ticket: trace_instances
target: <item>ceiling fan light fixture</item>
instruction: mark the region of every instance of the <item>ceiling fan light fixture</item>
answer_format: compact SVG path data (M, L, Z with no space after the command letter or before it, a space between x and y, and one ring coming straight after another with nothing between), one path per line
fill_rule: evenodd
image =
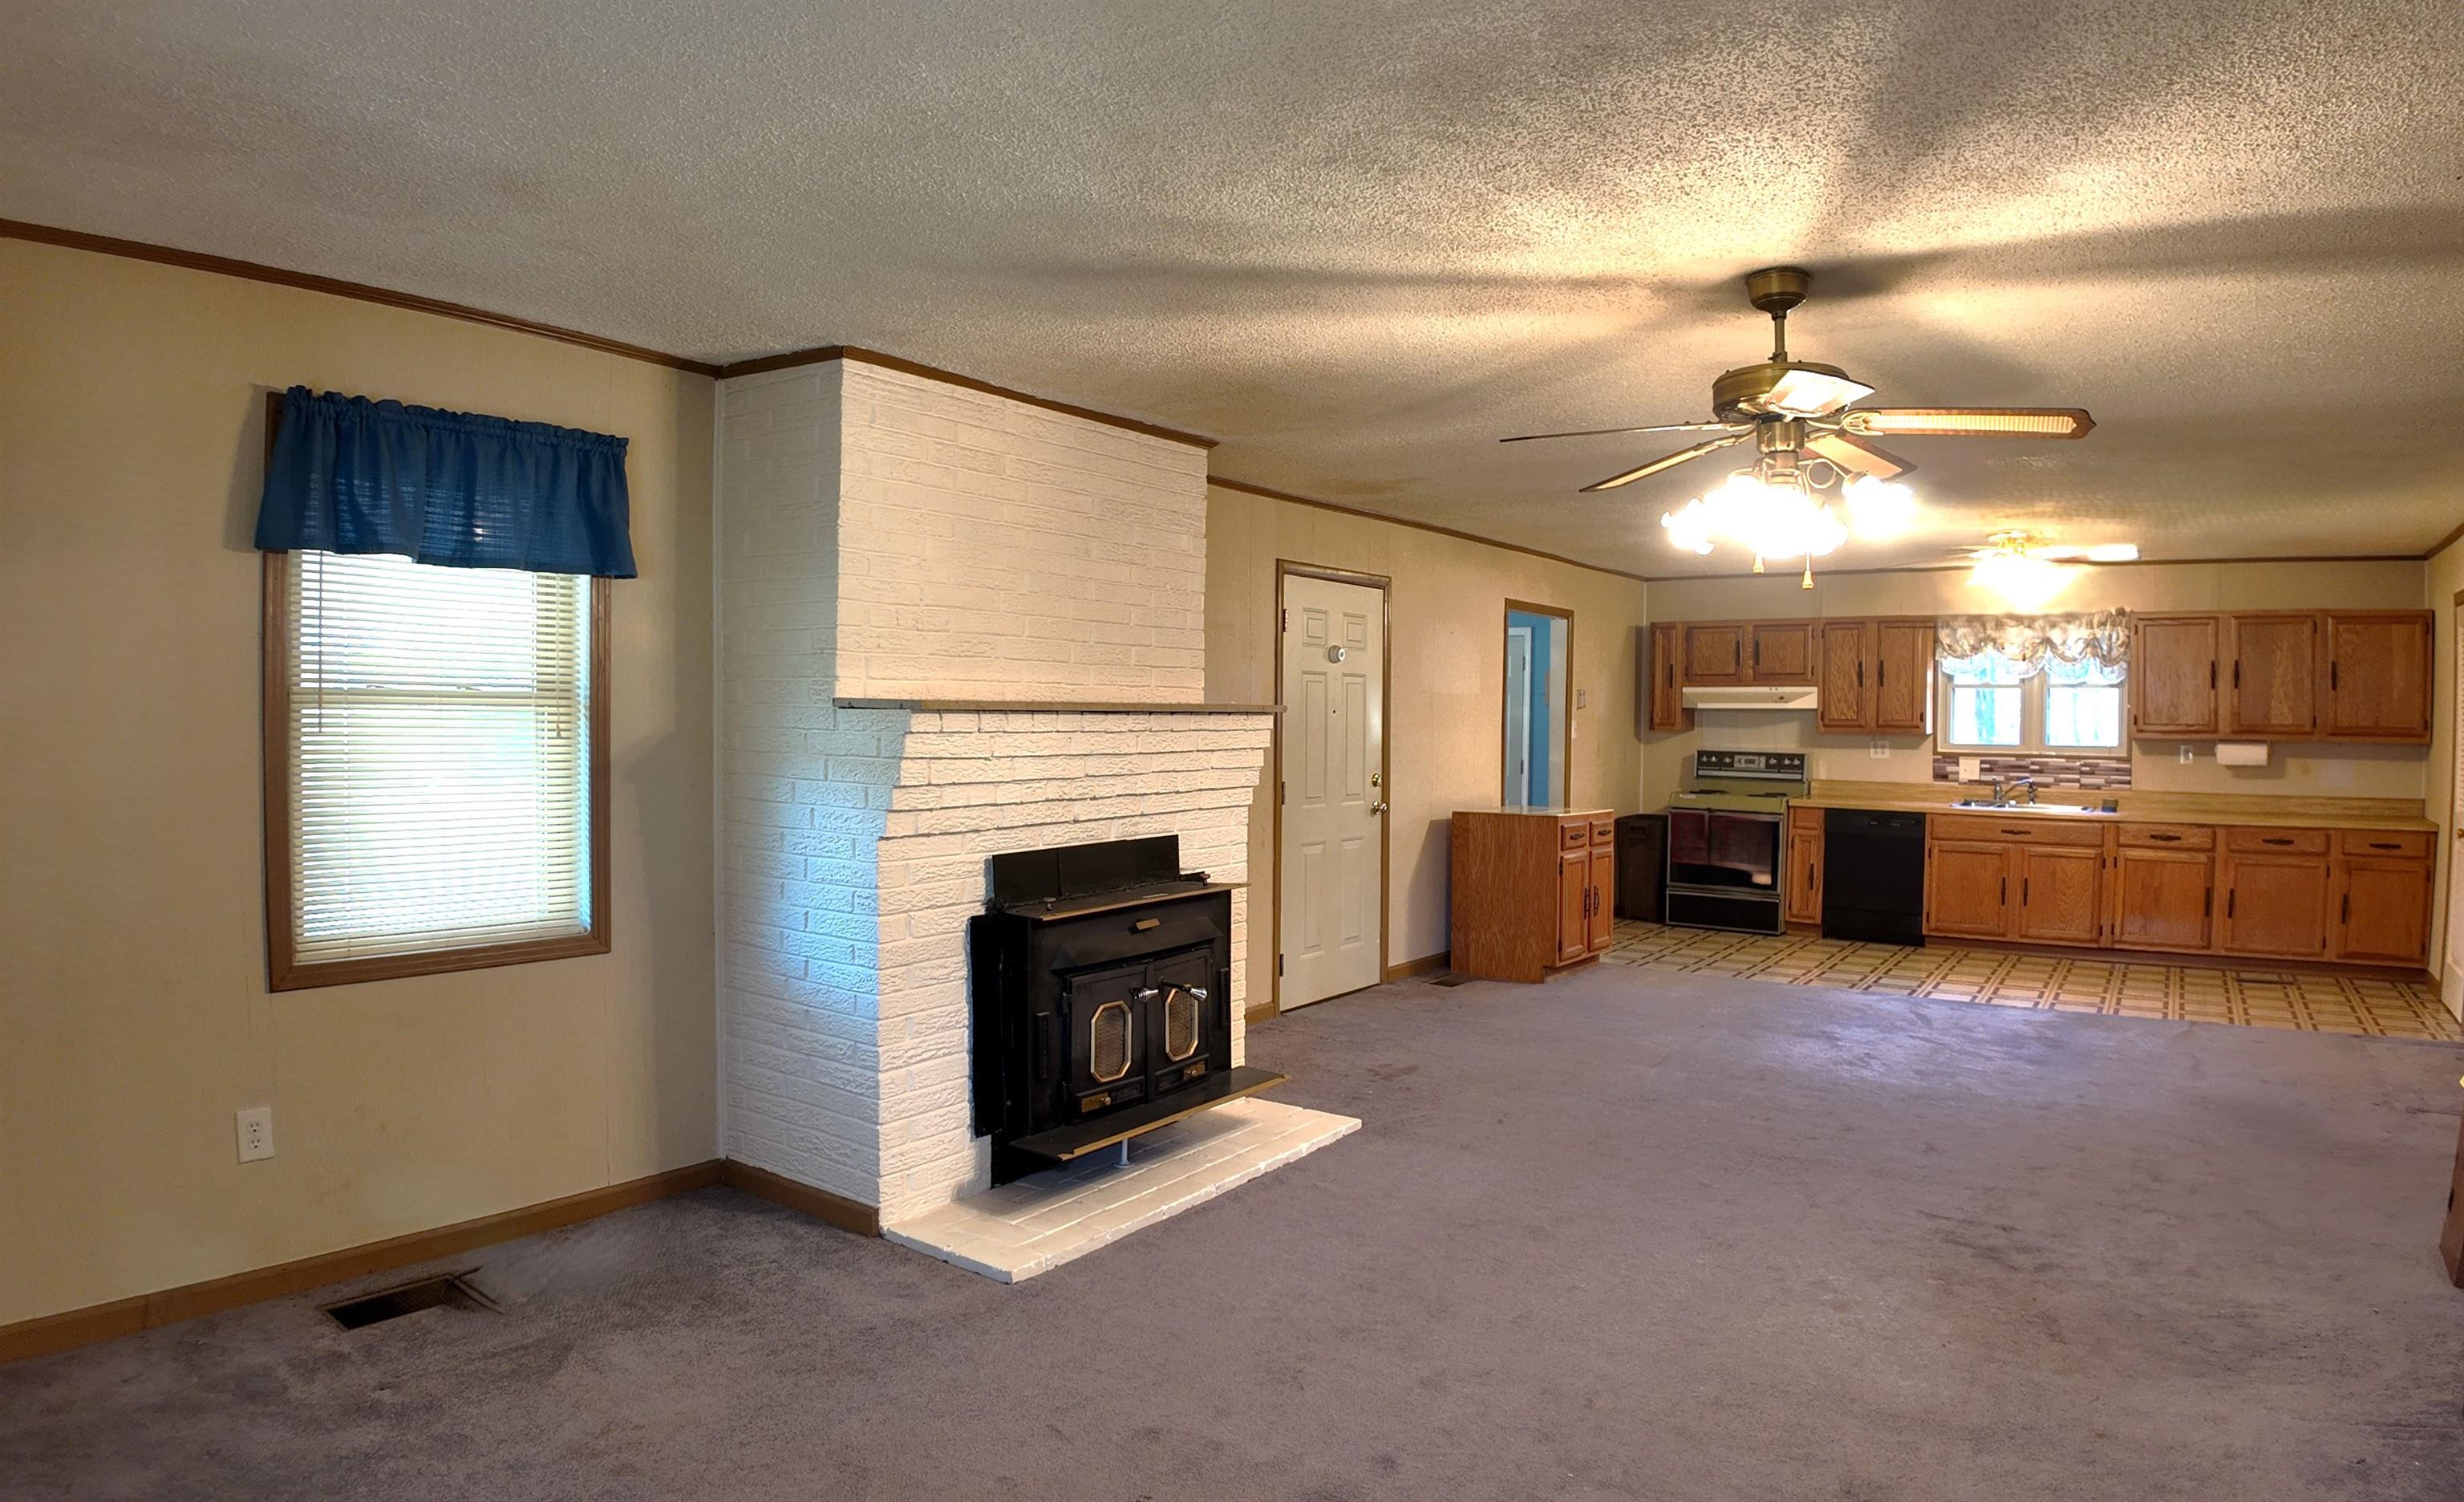
M2088 562L2102 563L2124 563L2136 561L2140 555L2139 546L2134 543L2123 542L2092 546L2085 551L2084 556Z
M2076 570L2024 550L2024 546L2001 545L1997 534L1997 545L1977 557L1970 573L1970 585L1994 594L2010 606L2022 611L2041 608L2067 588Z
M1848 530L1829 506L1796 486L1769 484L1749 470L1732 473L1721 485L1661 519L1673 543L1697 554L1708 554L1716 542L1727 541L1764 560L1825 557L1847 540Z
M1912 489L1903 483L1859 475L1849 479L1841 489L1851 526L1859 541L1879 541L1893 540L1908 531L1915 520L1916 501Z
M1761 406L1767 410L1799 417L1825 416L1873 393L1875 389L1846 377L1802 366L1790 367L1762 399Z

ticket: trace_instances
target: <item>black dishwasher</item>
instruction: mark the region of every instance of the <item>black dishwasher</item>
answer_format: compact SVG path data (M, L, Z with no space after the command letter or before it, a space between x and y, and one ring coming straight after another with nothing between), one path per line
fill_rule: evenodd
M1826 811L1824 828L1821 932L1825 938L1910 945L1924 944L1925 815L1916 813L1834 808Z

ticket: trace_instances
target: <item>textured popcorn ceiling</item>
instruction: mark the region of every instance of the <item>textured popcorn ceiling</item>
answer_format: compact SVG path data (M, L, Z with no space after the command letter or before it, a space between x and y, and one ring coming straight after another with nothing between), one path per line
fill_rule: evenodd
M1768 348L1732 278L1776 260L1813 266L1817 298L1792 322L1798 353L1842 364L1895 403L2080 404L2102 425L2079 445L1905 440L1929 524L1907 545L1843 549L1837 565L1925 560L2012 522L2081 542L2134 538L2155 558L2419 551L2462 519L2464 141L2453 61L2464 55L2464 8L2408 0L1669 5L1600 0L1389 3L544 4L129 3L5 0L0 70L0 214L412 290L715 361L825 342L852 342L1221 437L1214 473L1655 574L1738 566L1673 554L1657 536L1660 512L1719 476L1714 462L1596 497L1572 492L1657 450L1652 438L1498 447L1504 433L1703 416L1711 376Z

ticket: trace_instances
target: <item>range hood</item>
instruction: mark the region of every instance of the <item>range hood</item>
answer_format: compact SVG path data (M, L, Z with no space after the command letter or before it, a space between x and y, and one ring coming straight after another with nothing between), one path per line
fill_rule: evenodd
M1818 706L1816 689L1810 685L1775 686L1690 686L1681 689L1681 702L1688 708L1792 712L1812 712Z

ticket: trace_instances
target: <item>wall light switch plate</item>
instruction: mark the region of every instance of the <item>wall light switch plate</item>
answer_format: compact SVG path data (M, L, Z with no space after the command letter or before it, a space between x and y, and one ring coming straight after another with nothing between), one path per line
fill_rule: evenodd
M2186 742L2179 745L2178 759L2181 763L2188 764L2193 761L2195 747L2191 744Z
M1583 688L1577 688L1575 692L1575 708L1579 710L1588 707L1588 690Z
M275 1155L271 1106L244 1109L236 1113L239 1161L245 1162L272 1159Z
M1888 740L1881 738L1869 739L1868 753L1871 760L1887 760L1890 753Z

